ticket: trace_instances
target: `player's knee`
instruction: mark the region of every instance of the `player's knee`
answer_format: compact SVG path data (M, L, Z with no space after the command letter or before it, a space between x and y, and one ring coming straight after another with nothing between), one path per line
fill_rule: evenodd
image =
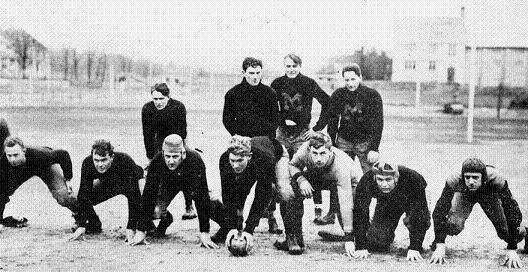
M457 235L463 231L464 227L464 221L460 219L454 218L449 218L447 222L447 234L450 235Z

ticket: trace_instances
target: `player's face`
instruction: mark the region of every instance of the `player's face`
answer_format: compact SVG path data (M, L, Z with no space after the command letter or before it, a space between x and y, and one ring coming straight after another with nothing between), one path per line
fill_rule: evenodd
M229 156L229 162L235 173L239 174L243 172L246 169L251 158L251 156L245 156L237 155L230 153Z
M344 73L343 77L345 84L345 86L348 90L353 91L357 89L362 79L362 77L358 76L355 72L351 71L348 71Z
M96 169L99 173L104 173L111 167L114 157L115 156L110 156L107 152L106 156L103 156L96 154L94 151L92 155L94 165Z
M284 59L285 73L288 78L294 78L298 76L300 72L301 66L295 63L294 62L291 58L288 57Z
M18 166L25 164L26 160L25 151L20 145L16 144L14 146L10 147L6 146L5 149L5 154L10 164L15 167Z
M262 74L262 67L258 66L254 67L248 67L244 73L244 76L247 82L252 86L257 86L260 82Z
M312 147L310 147L310 157L315 167L320 168L324 167L328 162L330 159L331 155L331 151L327 148L324 146L322 146L318 148Z
M470 191L475 191L481 187L482 183L482 175L481 173L473 172L467 172L465 173L464 174L464 180L467 187Z
M163 151L163 154L165 162L168 168L172 171L176 170L183 160L183 153L181 152L171 152Z
M169 97L164 95L157 91L153 91L151 95L155 106L158 110L161 110L165 108L166 107L169 100Z
M375 179L379 189L383 192L381 193L389 193L395 188L396 184L394 177L391 175L386 175L388 176L382 175L375 175Z

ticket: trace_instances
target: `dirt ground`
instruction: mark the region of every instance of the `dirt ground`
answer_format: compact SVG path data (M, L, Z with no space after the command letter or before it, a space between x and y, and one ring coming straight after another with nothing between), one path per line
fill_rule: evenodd
M447 265L433 266L426 262L411 264L404 260L409 240L407 231L401 222L389 254L373 254L366 260L352 260L345 255L343 243L322 242L316 232L324 228L339 228L335 225L322 227L313 224L313 201L305 200L304 231L308 251L300 256L292 256L274 249L273 242L281 236L268 234L265 218L255 232L256 245L250 256L242 258L232 257L224 246L217 250L207 250L198 246L198 220L182 221L178 218L183 212L183 195L178 195L169 208L177 219L169 229L167 238L150 240L150 245L133 247L127 246L124 241L127 212L126 198L119 196L95 207L103 223L103 234L86 236L86 241L66 242L73 222L68 210L58 205L40 180L34 179L22 185L11 198L4 214L26 216L29 220L29 226L21 229L6 228L0 234L0 270L91 271L116 270L249 271L303 271L457 271L468 269L475 271L502 271L500 264L504 257L505 242L500 240L481 209L477 205L466 223L466 228L458 237L448 237ZM500 169L506 176L513 194L519 203L524 214L528 215L527 179L528 145L528 120L497 120L486 118L475 120L475 143L465 144L466 120L463 116L449 116L434 112L425 114L396 114L406 109L388 108L380 151L383 158L390 158L418 171L427 181L432 200L431 209L440 195L446 175L460 170L461 162L469 155L476 155ZM0 115L7 119L14 134L21 136L30 145L45 145L68 150L72 157L74 169L74 189L78 190L81 162L89 154L91 145L96 138L109 138L118 150L130 154L139 165L146 163L141 131L140 109L18 108L0 108ZM221 122L221 112L217 110L190 111L188 117L190 144L202 150L207 170L209 187L220 195L218 159L226 147L229 136ZM434 237L432 226L427 233L423 246L425 251L422 255L426 260L431 256L430 245ZM528 256L521 255L524 266L528 268ZM219 228L212 223L212 234ZM521 241L519 249L525 245Z

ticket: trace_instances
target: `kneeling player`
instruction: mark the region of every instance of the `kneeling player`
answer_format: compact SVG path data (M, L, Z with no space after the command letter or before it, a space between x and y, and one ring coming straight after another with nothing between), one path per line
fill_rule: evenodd
M253 231L259 224L260 218L272 199L272 185L278 177L285 177L289 180L287 169L288 153L278 141L265 136L259 136L251 138L236 135L231 138L229 149L220 157L220 169L223 205L224 223L212 239L216 242L226 241L226 246L230 247L230 241L241 230L243 238L247 239L247 249L250 250L253 244ZM252 187L256 182L255 197L248 216L243 229L243 207ZM283 171L277 175L276 171ZM275 167L280 164L284 167Z
M330 137L320 132L314 132L310 137L309 141L304 143L295 154L289 164L289 171L292 180L279 178L277 186L281 199L281 213L285 227L286 240L282 242L276 242L275 245L278 249L287 251L291 254L303 254L305 247L302 230L302 219L304 211L303 199L312 197L315 190L325 187L335 191L337 196L338 217L345 233L345 237L338 237L341 241L352 238L353 218L353 198L355 187L361 178L362 172L359 160L353 160L344 152L332 146ZM328 233L322 231L318 234L324 238L335 239Z
M136 245L144 242L147 231L150 231L153 226L152 219L161 219L157 228L150 234L155 237L161 237L165 236L166 229L173 223L173 215L166 209L178 193L187 191L196 204L198 215L200 234L199 236L201 245L207 248L219 248L211 239L209 235L210 225L209 218L219 222L214 218L210 218L216 214L211 212L211 204L207 182L205 164L197 152L185 149L183 140L178 134L170 134L164 140L162 146L162 151L156 154L150 164L147 174L145 187L141 198L142 218L132 244Z
M430 226L430 214L428 209L425 189L427 185L423 177L414 170L401 166L380 161L374 164L371 170L362 177L356 189L356 198L354 202L354 223L355 245L349 242L346 246L348 255L357 258L367 258L369 251L387 251L395 236L395 230L401 217L405 212L406 216L403 221L409 231L410 243L407 254L407 259L414 262L423 260L420 253L425 234ZM369 206L372 198L378 198L372 222L369 219Z
M441 196L437 202L433 214L435 237L432 247L434 252L430 260L431 263L445 263L445 240L447 235L457 235L463 230L465 221L471 212L475 203L479 203L486 215L492 222L500 238L507 242L507 249L505 265L510 268L518 268L522 267L519 256L516 252L517 244L524 238L519 229L522 220L522 216L517 202L513 199L506 180L494 167L485 165L479 158L471 157L463 162L461 172L450 176L447 180Z
M72 193L69 183L73 175L72 170L72 163L68 152L64 150L54 150L48 147L26 147L21 139L17 137L10 136L5 139L3 146L3 150L5 155L0 158L0 189L0 218L2 218L5 206L9 201L9 197L25 182L33 176L39 177L47 186L53 196L61 206L67 207L75 214L77 211L76 199Z
M84 233L99 233L102 231L101 226L101 222L94 209L93 206L103 202L117 195L124 195L128 201L128 223L126 229L126 242L131 243L135 233L140 215L140 200L141 196L138 182L143 176L143 171L142 167L138 166L130 156L125 153L118 152L114 152L114 148L109 141L101 139L96 141L92 146L91 154L84 159L81 170L81 181L78 196L79 213L76 219L77 228L70 239L75 240L83 236Z

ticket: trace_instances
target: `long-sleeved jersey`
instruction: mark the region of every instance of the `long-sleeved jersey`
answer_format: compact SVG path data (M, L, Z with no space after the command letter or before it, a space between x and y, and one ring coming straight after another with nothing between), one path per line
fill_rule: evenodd
M198 214L199 226L200 232L209 232L210 228L210 199L206 176L206 168L202 159L198 153L191 150L187 150L186 157L176 169L172 172L166 165L162 152L158 153L153 159L149 167L146 178L146 182L141 201L143 216L143 222L140 227L140 230L145 231L149 224L147 223L153 215L157 200L160 199L167 204L180 192L187 191L195 202Z
M82 227L85 227L88 216L89 207L94 205L93 201L102 198L106 199L118 195L123 195L127 198L128 204L128 218L127 229L136 229L140 218L140 203L141 195L138 182L143 176L143 171L142 167L138 166L129 155L119 152L115 152L111 167L104 173L99 173L96 169L93 162L92 154L84 159L81 170L81 181L77 199L79 207L79 214L77 218L77 224Z
M444 243L448 232L448 215L452 205L452 199L456 192L461 193L468 197L471 201L475 203L483 201L490 196L499 197L507 224L507 235L503 238L508 244L508 249L516 249L518 241L518 228L522 220L522 215L518 204L509 190L507 180L493 167L488 166L486 170L488 178L478 190L474 192L468 190L461 173L455 173L448 177L441 195L437 202L433 213L433 217L435 236L435 243Z
M235 173L229 162L229 152L223 153L219 162L222 192L222 198L226 213L225 216L226 227L231 228L242 229L242 222L236 219L241 218L237 211L243 211L245 202L253 185L256 183L255 193L255 197L251 206L244 230L252 235L254 230L258 225L262 214L271 201L272 193L272 185L276 179L275 170L275 163L282 157L283 150L278 142L265 136L251 138L251 146L252 156L245 170L239 174Z
M398 169L400 176L394 189L388 193L384 193L379 189L375 179L375 175L371 169L364 174L359 183L356 190L356 198L354 204L354 231L356 246L357 250L367 249L367 239L366 234L370 226L369 215L369 208L372 197L377 199L377 205L383 205L388 208L384 212L384 214L374 215L389 218L394 213L405 212L409 220L409 225L413 226L409 229L410 245L409 250L421 250L424 237L426 232L430 225L430 215L427 204L425 189L427 185L425 179L420 174L413 170L403 166L399 166ZM400 220L398 218L393 220Z
M149 159L152 159L161 148L164 138L171 134L178 134L182 139L186 139L187 132L186 109L184 104L179 101L170 98L165 108L159 111L155 106L153 100L145 104L142 109L142 123L145 149Z
M383 104L380 94L375 90L360 84L356 90L350 91L346 88L338 88L331 96L331 112L328 125L328 132L335 144L336 135L346 140L354 143L368 141L369 143L369 150L378 151L379 145L381 140L383 128Z
M223 123L225 127L232 136L236 134L247 137L266 136L274 138L279 120L278 103L275 91L268 86L260 83L256 86L251 86L244 78L241 83L235 86L226 93L225 98L223 112Z
M291 127L286 125L286 120L292 120L297 124L294 128L300 130L308 128L312 117L312 105L314 97L322 106L320 116L316 124L313 128L314 131L320 131L327 125L329 116L330 96L320 88L320 86L312 79L306 76L300 74L294 78L290 78L285 75L277 78L271 83L271 87L276 91L279 102L280 120L280 126L287 129Z

